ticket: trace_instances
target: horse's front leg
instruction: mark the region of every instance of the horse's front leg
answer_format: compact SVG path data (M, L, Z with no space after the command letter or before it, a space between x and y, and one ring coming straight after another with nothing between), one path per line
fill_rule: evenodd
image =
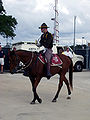
M33 88L32 87L33 90L34 98L31 103L31 104L35 104L36 99L39 103L42 103L41 97L40 99L36 91L36 89L41 79L41 77L36 77L32 86Z
M34 94L34 89L35 77L33 76L29 76L32 86L32 90ZM34 95L34 97L31 103L31 104L35 104L36 99L36 95Z

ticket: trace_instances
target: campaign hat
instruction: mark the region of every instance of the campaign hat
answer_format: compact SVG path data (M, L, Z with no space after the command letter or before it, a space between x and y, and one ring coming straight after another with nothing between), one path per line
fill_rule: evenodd
M50 28L45 24L47 23L43 23L39 28L40 29L47 28L45 29Z

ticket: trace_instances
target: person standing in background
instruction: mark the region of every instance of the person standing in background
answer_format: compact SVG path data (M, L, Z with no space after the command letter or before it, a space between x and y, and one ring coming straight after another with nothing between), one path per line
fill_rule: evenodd
M1 44L0 47L0 61L1 69L1 73L3 73L4 60L5 56L2 49Z
M72 59L73 58L73 54L72 53L69 49L69 47L68 47L65 49L67 50L61 53L71 58Z

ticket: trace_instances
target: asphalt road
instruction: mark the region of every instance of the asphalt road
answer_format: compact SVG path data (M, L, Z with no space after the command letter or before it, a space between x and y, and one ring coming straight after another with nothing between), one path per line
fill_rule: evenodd
M32 105L30 103L33 98L31 83L30 84L29 78L25 77L21 74L17 74L11 75L10 73L0 74L0 120L90 120L90 71L85 71L81 72L74 72L73 82L74 86L74 90L73 88L71 99L69 100L65 99L67 98L67 89L65 85L66 84L64 84L60 94L57 102L55 103L53 103L51 102L56 92L58 85L58 75L55 76L48 80L45 78L42 79L40 84L38 87L37 91L39 95L42 99L42 104L38 104ZM66 74L67 78L68 78L68 73Z

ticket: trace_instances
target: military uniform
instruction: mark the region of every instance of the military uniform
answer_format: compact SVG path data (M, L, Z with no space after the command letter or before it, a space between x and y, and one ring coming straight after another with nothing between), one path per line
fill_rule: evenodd
M45 48L52 49L53 45L53 38L52 34L47 31L46 33L41 35L40 45L44 46Z
M53 37L51 33L47 31L48 32L46 32L41 35L40 46L44 46L46 50L45 53L45 57L47 61L47 75L48 79L52 76L50 72L50 61L52 54L53 41ZM42 29L45 28L47 29L48 28L46 24L44 23L40 26L42 27L38 27Z

